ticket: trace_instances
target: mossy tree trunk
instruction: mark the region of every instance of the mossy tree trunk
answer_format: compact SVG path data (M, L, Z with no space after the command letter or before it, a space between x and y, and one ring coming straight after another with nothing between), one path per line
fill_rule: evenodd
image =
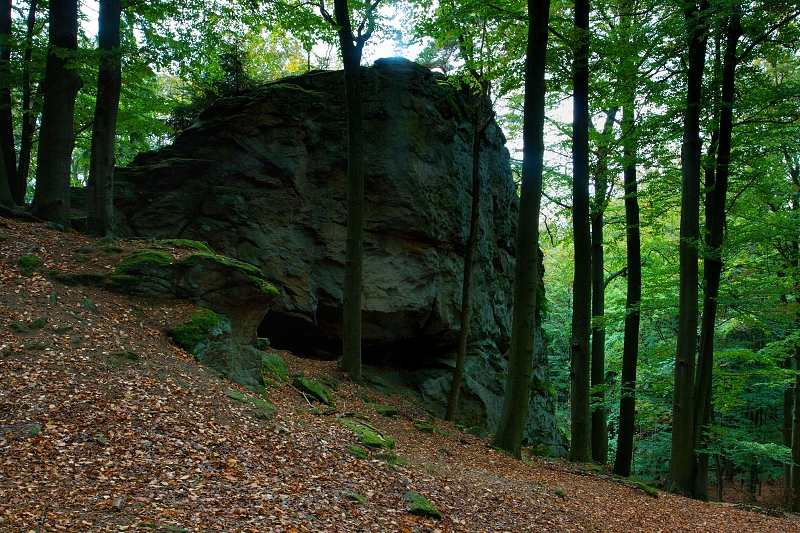
M508 368L507 383L499 426L492 444L517 458L521 458L521 447L530 397L537 309L537 287L539 280L538 227L541 202L544 147L545 98L546 94L545 74L550 0L528 0L528 36L525 65L525 89L523 137L523 157L518 228L516 244L517 256L511 343Z

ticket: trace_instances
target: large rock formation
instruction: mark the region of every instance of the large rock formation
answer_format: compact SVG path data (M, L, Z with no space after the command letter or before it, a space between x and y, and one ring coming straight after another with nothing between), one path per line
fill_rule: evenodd
M169 147L139 156L130 167L115 172L117 218L122 233L158 238L177 237L204 241L213 249L259 266L280 291L258 332L276 346L319 357L335 357L341 350L341 306L345 234L347 150L343 76L341 72L314 72L268 84L244 95L219 100ZM453 355L457 347L464 251L469 226L471 150L470 112L459 93L427 69L406 60L389 59L362 70L366 141L363 351L366 362L406 368L425 399L443 412ZM486 132L481 161L483 196L474 282L469 359L459 421L495 429L499 417L510 334L517 195L501 130L493 123ZM528 436L554 448L561 446L548 387L538 387L532 398ZM546 383L546 361L543 348L536 355L536 383Z

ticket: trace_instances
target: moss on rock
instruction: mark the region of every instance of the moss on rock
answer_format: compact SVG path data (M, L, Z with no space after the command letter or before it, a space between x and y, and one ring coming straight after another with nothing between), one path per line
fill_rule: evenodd
M209 309L199 308L193 314L189 322L168 330L168 334L178 346L185 349L191 353L195 354L197 346L204 340L208 338L212 331L220 321L220 317L216 313Z
M311 380L303 377L297 377L293 380L292 385L301 391L308 398L315 399L329 406L333 404L332 395L328 388L321 383L315 380Z
M281 356L273 353L263 353L261 359L261 363L260 367L262 376L265 382L274 378L284 382L288 382L288 366Z
M426 498L420 494L414 491L410 491L405 494L405 499L409 501L409 513L420 516L426 516L438 519L442 517L442 513Z
M372 426L354 421L350 419L342 418L340 422L354 432L363 444L372 448L383 448L391 450L395 447L395 442L393 438L387 435L382 435L378 429Z
M17 260L17 265L20 271L21 275L28 277L32 275L35 269L42 265L42 260L34 255L24 255Z

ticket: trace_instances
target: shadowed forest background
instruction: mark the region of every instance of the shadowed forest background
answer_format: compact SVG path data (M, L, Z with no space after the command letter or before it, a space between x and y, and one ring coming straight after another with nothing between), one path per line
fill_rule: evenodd
M462 137L473 155L458 270L463 276L457 353L448 353L455 386L438 416L454 420L465 365L483 339L471 335L470 285L482 263L472 257L483 230L479 203L488 178L480 154L504 135L517 191L515 303L525 296L525 310L515 310L509 346L495 347L507 364L508 389L493 444L519 458L521 446L538 455L567 454L571 461L595 463L696 499L721 499L725 486L755 500L766 481L784 508L800 511L800 28L800 11L795 2L718 0L651 2L646 0L453 2L449 1L304 2L280 1L4 1L0 1L0 215L49 222L54 229L80 231L110 242L129 231L115 210L114 172L200 129L204 109L233 109L266 83L319 70L344 70L347 128L337 132L347 143L347 257L344 261L344 329L324 354L273 344L303 356L343 359L343 368L355 381L361 380L362 238L365 169L369 175L371 132L360 108L362 78L379 54L404 56L433 71L436 83L465 98ZM532 390L552 403L563 448L522 437ZM531 359L536 349L547 354L543 364ZM365 362L377 362L366 346Z

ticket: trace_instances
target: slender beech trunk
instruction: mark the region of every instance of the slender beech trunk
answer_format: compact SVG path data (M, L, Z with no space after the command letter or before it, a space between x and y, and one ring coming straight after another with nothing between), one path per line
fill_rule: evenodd
M625 198L627 280L626 305L621 376L621 389L618 439L614 470L615 474L626 477L630 476L633 453L633 442L635 431L635 395L639 340L641 292L642 283L640 229L636 165L636 147L634 110L631 96L634 88L632 86L623 111L624 156L626 163L624 172Z
M353 34L347 0L335 0L333 18L321 7L323 17L337 27L344 67L345 90L348 130L348 178L347 223L343 301L343 349L342 366L352 380L361 381L361 341L362 319L364 191L364 133L361 94L360 63L364 45L371 35L374 27L374 11L381 0L376 0L367 10L366 31L362 33L364 25L359 28L357 36Z
M791 488L793 492L793 511L800 512L800 371L795 376L794 390L794 413L792 423L792 441L791 445L792 455L791 482ZM795 369L800 369L800 346L795 347Z
M782 429L783 445L790 449L792 445L792 417L794 397L792 386L787 386L783 395L783 425ZM792 464L785 464L783 468L784 486L787 489L791 487L791 474ZM787 358L784 362L784 369L791 370L792 358Z
M12 0L0 0L0 148L4 162L6 181L16 176L16 155L13 130L10 69L11 47L12 33L11 29L12 13Z
M723 265L721 253L724 236L729 169L733 121L733 110L735 83L736 49L741 32L740 12L735 9L728 22L725 54L723 62L722 91L720 106L716 166L713 170L713 183L707 184L706 211L706 256L704 260L704 276L705 282L699 351L694 402L694 450L700 449L703 443L704 427L710 420L715 325L721 272ZM698 458L698 472L694 494L697 499L708 500L708 454L701 454Z
M67 229L71 227L70 214L70 173L74 143L74 111L76 95L82 85L82 81L76 70L67 64L77 47L78 9L78 0L50 0L49 40L45 76L44 103L38 149L36 183L32 212L35 216L61 225Z
M595 289L592 293L591 364L592 409L591 426L592 460L599 464L606 464L608 453L608 436L607 413L605 405L605 327L604 318L605 296L604 246L603 237L604 220L608 191L608 170L606 161L610 156L611 137L619 108L615 106L607 112L598 152L598 161L595 172L594 181L595 189L593 207L591 214L591 251L592 285Z
M703 104L702 85L707 43L706 29L703 24L708 8L707 0L701 0L699 7L690 4L684 13L690 30L688 53L688 78L682 152L682 180L679 265L680 276L678 333L674 374L674 388L669 483L670 490L688 496L693 494L696 471L693 434L694 388L695 359L698 333L698 274L699 214L701 159L700 116Z
M120 32L121 4L120 0L100 0L99 9L99 47L101 56L99 69L98 88L92 134L92 146L88 185L88 230L91 235L113 237L113 177L115 162L115 145L116 127L121 85Z
M521 458L521 445L528 412L530 397L537 310L537 286L539 282L538 225L541 201L544 148L545 98L546 94L545 73L550 0L528 0L528 35L525 64L525 89L523 137L523 155L519 215L516 244L517 256L514 289L514 304L512 320L512 332L507 381L500 421L493 444L517 458Z
M569 457L571 461L588 462L592 457L590 390L590 346L591 312L591 245L589 211L589 190L588 135L589 117L588 108L589 0L575 0L575 26L578 31L581 44L576 47L573 62L573 183L573 207L574 267L572 329L570 342L571 364L570 368L571 384L570 402L571 406L571 444Z
M467 343L470 329L471 296L473 261L477 240L481 195L480 162L481 141L485 130L483 114L488 85L483 82L474 114L473 130L474 134L472 152L472 203L470 219L470 229L465 252L462 292L461 318L459 344L455 367L449 395L445 419L451 422L455 419L465 363Z
M37 9L37 0L31 0L28 14L24 56L22 68L22 86L21 131L19 161L15 177L11 184L12 194L16 202L20 205L24 204L24 200L27 189L27 183L30 166L33 136L36 126L36 115L32 108L31 60ZM44 88L41 82L38 86L40 91Z

